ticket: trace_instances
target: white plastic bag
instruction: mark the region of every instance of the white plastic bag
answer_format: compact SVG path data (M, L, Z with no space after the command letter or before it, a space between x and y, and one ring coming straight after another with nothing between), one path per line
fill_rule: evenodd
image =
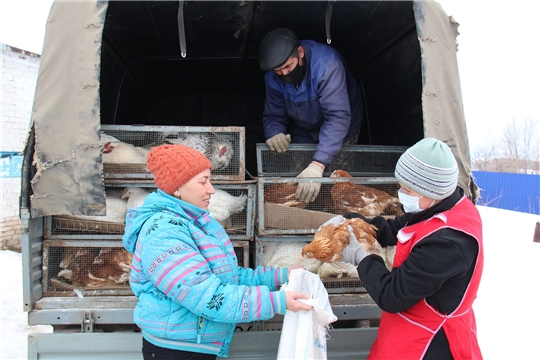
M327 359L327 348L326 343L329 324L336 321L337 317L333 313L328 298L328 294L318 275L302 269L293 269L290 274L289 282L283 285L281 291L296 291L306 293L310 295L311 299L305 301L301 300L313 306L313 310L294 312L287 310L284 319L277 356L277 360L304 359Z

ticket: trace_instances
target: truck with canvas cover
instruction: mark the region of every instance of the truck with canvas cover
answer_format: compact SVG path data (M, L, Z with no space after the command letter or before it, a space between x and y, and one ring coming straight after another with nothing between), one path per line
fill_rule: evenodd
M99 0L69 1L57 0L52 5L47 25L22 171L21 200L24 304L30 325L47 324L54 326L53 334L36 334L29 336L29 358L95 358L98 354L110 358L140 357L141 339L133 320L135 300L119 269L116 286L98 287L94 278L81 290L81 278L69 264L91 252L94 262L121 247L122 226L115 222L123 213L114 211L114 201L123 197L125 188L134 187L151 191L154 185L142 162L127 160L119 176L106 146L112 137L144 150L153 144L177 139L190 133L220 138L235 149L225 168L216 167L212 174L216 187L247 198L243 219L232 220L245 225L243 229L231 228L231 239L238 241L234 248L243 254L243 265L253 266L255 237L250 230L257 216L255 208L257 173L256 146L265 142L261 121L265 97L264 73L259 68L258 51L262 36L277 26L292 29L298 38L327 43L338 50L360 82L365 110L358 146L408 147L425 137L435 137L450 145L460 169L459 184L475 202L478 190L473 180L456 55L458 24L434 1L105 1ZM376 335L376 327L360 327L361 321L377 319L381 312L366 294L340 292L332 295L332 307L339 320L328 342L328 358L365 358ZM279 333L259 324L237 327L229 358L275 359Z

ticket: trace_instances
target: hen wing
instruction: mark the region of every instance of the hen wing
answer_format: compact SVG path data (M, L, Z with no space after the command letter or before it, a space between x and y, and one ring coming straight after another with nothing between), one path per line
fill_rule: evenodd
M357 240L361 243L365 250L371 253L378 254L380 255L382 250L380 245L376 238L378 228L360 218L354 218L343 221L348 225L350 225Z

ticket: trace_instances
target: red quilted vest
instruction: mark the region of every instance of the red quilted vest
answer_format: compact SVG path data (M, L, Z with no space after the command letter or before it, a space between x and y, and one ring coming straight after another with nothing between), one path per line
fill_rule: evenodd
M432 340L441 327L444 329L454 359L483 359L478 345L476 331L476 323L472 306L477 294L483 267L483 257L482 226L480 216L473 203L464 197L451 209L419 223L401 229L398 235L398 242L393 266L398 267L405 261L415 245L427 236L442 228L450 228L464 232L477 240L479 245L479 251L474 271L471 280L459 306L452 313L445 315L439 312L428 304L425 298L406 311L398 313L382 312L378 336L367 359L422 359Z

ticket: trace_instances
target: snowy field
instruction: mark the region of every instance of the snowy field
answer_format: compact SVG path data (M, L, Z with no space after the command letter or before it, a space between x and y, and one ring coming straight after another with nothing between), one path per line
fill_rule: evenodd
M533 239L536 222L540 221L540 216L479 206L484 228L485 263L484 272L477 300L474 307L477 319L479 341L485 359L539 359L540 323L540 243L534 243ZM1 283L2 290L1 301L1 340L0 359L27 359L27 334L34 332L51 332L51 326L27 326L27 313L22 311L21 254L9 251L0 251Z

